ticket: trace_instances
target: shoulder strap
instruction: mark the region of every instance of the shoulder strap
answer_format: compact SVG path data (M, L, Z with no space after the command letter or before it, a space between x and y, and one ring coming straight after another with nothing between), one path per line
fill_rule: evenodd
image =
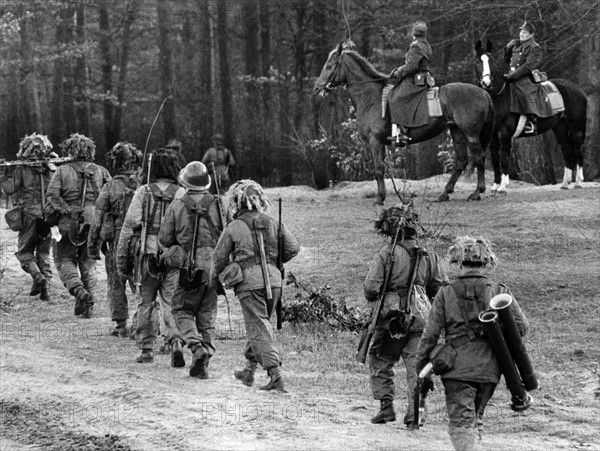
M412 256L411 261L410 280L408 288L408 295L406 299L406 306L405 311L410 313L410 299L414 285L415 280L421 258L421 252L420 248L416 247L408 254Z
M185 206L188 212L189 223L193 230L195 220L198 215L206 221L210 234L215 241L219 239L220 234L210 218L208 211L216 196L209 194L205 194L199 202L199 209L195 200L191 196L186 193L181 199Z
M459 299L458 305L460 309L462 318L464 322L470 340L474 340L477 335L473 329L471 322L471 318L469 316L466 303L461 301L463 298L473 305L477 305L479 309L483 310L488 307L486 305L485 292L481 293L474 284L467 284L462 277L450 284ZM489 283L486 283L483 290L486 291ZM482 275L478 277L487 279L487 277Z

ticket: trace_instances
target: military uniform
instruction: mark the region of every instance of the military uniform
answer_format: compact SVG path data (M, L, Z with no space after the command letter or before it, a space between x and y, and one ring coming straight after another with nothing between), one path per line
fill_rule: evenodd
M216 353L213 341L217 310L217 294L214 287L208 286L212 255L223 226L221 222L217 197L205 190L190 190L182 197L174 201L168 208L160 227L159 242L166 249L179 245L185 250L186 258L184 265L191 263L196 215L199 214L194 264L196 270L201 271L201 283L191 289L180 284L176 286L172 302L172 313L183 340L194 355L194 362L202 360L192 366L190 376L207 377L206 369L209 359Z
M405 64L396 69L393 73L393 77L400 80L392 89L387 96L391 122L406 127L418 127L429 124L429 115L426 92L428 88L426 83L420 86L415 84L415 76L419 74L427 77L430 69L429 63L432 57L432 50L425 36L419 36L412 41L407 50L405 57Z
M414 415L412 397L417 380L416 363L416 352L426 319L417 312L412 312L416 318L406 339L393 339L389 331L388 322L384 320L377 325L369 353L369 361L370 383L374 399L380 400L384 409L393 402L395 395L393 366L402 358L405 364L407 379L407 409L403 420L406 425L411 424ZM411 269L415 261L418 244L415 239L406 239L395 246L395 261L387 288L381 317L386 318L391 310L405 309L410 281ZM416 271L414 284L424 288L429 298L433 298L439 289L447 280L436 254L432 252L423 251ZM386 244L375 254L364 283L364 291L366 299L371 302L376 301L384 280L391 244Z
M122 171L103 187L96 202L94 221L91 226L88 241L88 253L93 258L100 259L99 253L102 246L106 245L105 260L105 266L108 280L107 295L110 305L111 320L117 323L117 327L124 329L129 316L128 309L128 303L124 280L118 275L116 265L116 250L125 216L138 185L135 169Z
M254 369L258 363L266 370L273 379L279 372L281 361L279 354L273 343L273 331L270 321L275 301L279 299L282 283L281 276L276 264L278 253L277 239L278 222L268 215L255 210L241 209L236 213L236 219L229 223L218 241L213 258L210 287L219 286L218 277L229 263L229 256L233 255L233 261L240 266L244 279L233 287L241 305L248 339L244 353L253 378ZM266 293L255 226L255 221L262 223L264 244L267 267L273 300L268 301ZM290 232L282 224L283 238L283 253L282 258L284 263L295 257L300 252L299 244ZM250 379L246 379L247 385L251 385Z
M78 294L84 290L90 295L85 297L89 311L93 306L93 299L96 283L95 260L89 258L87 251L87 241L77 247L69 238L69 228L80 219L85 224L92 224L94 216L95 203L104 184L112 178L107 169L88 160L77 159L59 167L51 179L47 191L47 202L50 209L60 214L58 225L62 238L56 245L57 268L62 282L71 294L76 296L78 302L82 299ZM85 199L82 198L85 190Z
M45 198L45 191L50 181L53 172L48 167L40 162L40 166L17 166L11 174L2 179L0 186L5 193L11 196L12 204L22 208L23 227L18 233L18 248L15 254L23 270L31 274L34 281L31 293L40 294L41 284L52 279L52 272L49 257L51 240L50 229L44 222L43 205Z
M453 367L440 376L445 386L447 411L449 418L449 434L456 450L474 449L477 441L477 425L480 439L483 425L482 419L487 403L493 394L501 373L497 359L478 319L479 313L489 308L489 301L493 296L503 293L512 294L505 285L493 283L477 269L468 269L455 282L442 288L435 298L417 353L417 371L421 370L429 360L430 355L444 329L446 340L456 351L456 357ZM514 297L510 307L521 336L525 335L528 327L527 321Z
M127 264L131 254L139 251L139 242L136 248L133 242L138 241L141 232L144 209L149 212L144 256L135 256L142 259L135 263L142 266L136 277L136 283L138 291L136 295L138 300L137 311L136 338L138 346L142 351L152 352L158 332L161 313L164 326L161 330L166 343L171 343L175 339L180 337L171 312L171 302L177 283L178 271L170 268L159 267L158 256L160 247L158 241L158 234L163 216L170 203L184 194L185 190L170 179L160 179L147 185L142 185L136 190L125 218L117 246L117 264L118 272L125 275L131 271ZM134 234L136 238L132 240ZM147 191L150 195L146 196Z
M215 169L215 173L210 175L213 181L210 188L211 193L216 194L217 185L218 185L219 193L222 194L228 190L232 182L230 173L234 170L236 163L231 151L221 145L216 145L208 149L202 159L202 164L203 162L212 174L212 164L214 164Z

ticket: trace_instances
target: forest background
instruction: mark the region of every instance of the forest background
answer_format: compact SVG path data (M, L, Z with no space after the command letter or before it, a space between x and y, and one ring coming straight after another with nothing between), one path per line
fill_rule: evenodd
M0 157L14 159L21 137L34 132L47 134L55 147L74 131L93 137L97 147L97 161L103 165L105 152L119 141L126 140L143 149L159 107L169 95L148 143L150 149L165 145L172 138L179 140L187 160L200 159L211 144L211 135L221 131L238 162L237 178L252 178L268 186L306 184L322 189L335 181L370 179L369 162L362 159L361 143L353 128L351 103L346 92L341 88L319 103L311 96L314 82L333 47L350 36L360 52L384 73L403 63L412 24L418 19L427 21L433 54L432 71L438 85L456 81L475 83L473 44L479 39L492 41L499 53L507 41L518 36L518 28L526 19L536 24L536 40L542 47L544 56L541 68L552 78L566 78L582 86L589 100L584 172L586 180L600 177L600 93L598 64L600 51L600 0L548 0L542 1L489 0L45 0L0 1ZM513 150L511 177L543 184L555 183L562 175L563 157L551 132L538 137L516 140ZM444 172L444 166L435 155L450 147L444 135L391 155L396 176L419 179Z

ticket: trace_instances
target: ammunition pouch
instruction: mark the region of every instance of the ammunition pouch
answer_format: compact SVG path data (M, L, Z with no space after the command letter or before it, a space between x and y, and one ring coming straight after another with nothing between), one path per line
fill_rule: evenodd
M447 343L437 349L434 349L430 357L430 360L433 366L433 370L434 374L438 375L442 375L449 371L454 365L456 359L457 353L453 346Z
M229 289L233 288L240 283L244 281L244 278L241 266L236 262L232 262L224 268L218 276L219 281L225 289Z
M536 83L540 83L548 80L548 77L546 73L541 71L537 69L536 69L531 72L531 77L533 82Z
M23 208L19 206L10 210L6 212L5 216L5 220L9 228L13 231L18 231L22 230L24 226L23 213Z
M179 272L179 280L178 280L180 287L186 291L195 291L199 289L202 285L202 281L203 271L199 269L192 265L185 268L181 268Z

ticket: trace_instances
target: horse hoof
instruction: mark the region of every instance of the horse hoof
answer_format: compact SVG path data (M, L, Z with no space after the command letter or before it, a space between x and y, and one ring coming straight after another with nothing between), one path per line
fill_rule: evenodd
M471 194L468 198L467 200L470 201L479 201L481 200L481 196L478 194Z
M560 188L562 190L566 190L570 189L568 187L568 184L567 186L563 185L561 185Z
M583 189L583 186L579 185L576 184L574 187L574 189Z

